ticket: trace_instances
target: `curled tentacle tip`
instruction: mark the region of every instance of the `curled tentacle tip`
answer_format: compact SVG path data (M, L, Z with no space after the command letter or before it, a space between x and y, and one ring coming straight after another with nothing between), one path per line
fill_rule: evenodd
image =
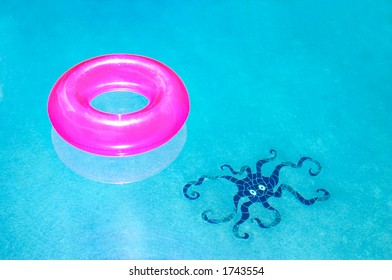
M311 176L315 176L319 175L321 170L320 169L322 168L319 169L315 172L312 171L312 169L309 169L309 173Z
M242 239L248 239L249 238L249 234L248 233L244 233L244 235L243 236L237 235L235 236Z
M275 155L277 154L277 151L274 149L270 149L269 153L270 151L270 154Z
M245 232L244 235L240 235L239 232L238 225L235 225L233 228L233 232L236 237L242 239L247 239L249 238L249 234Z
M244 233L244 235L240 235L238 232L234 232L235 237L242 239L248 239L249 238L249 234L248 233Z
M212 219L208 218L207 213L212 214L213 216L213 211L208 209L204 211L201 216L202 216L202 219L207 222L213 224L218 224L224 222L225 222L223 218L223 220L217 219Z
M200 193L196 192L191 192L190 194L186 193L183 194L189 199L192 200L198 199L200 197Z
M321 191L325 193L323 194L328 194L330 193L326 190L322 188L318 189L317 188L316 192L320 192Z
M222 165L220 167L221 170L225 170L226 168L231 169L232 169L230 165L226 164Z
M323 196L318 198L318 201L324 201L329 199L330 198L330 194L327 190L323 189L317 189L316 193L317 192L318 192L322 191L324 194Z
M212 212L209 210L205 210L201 215L202 219L206 221L210 220L209 219L207 215L207 213L208 213Z

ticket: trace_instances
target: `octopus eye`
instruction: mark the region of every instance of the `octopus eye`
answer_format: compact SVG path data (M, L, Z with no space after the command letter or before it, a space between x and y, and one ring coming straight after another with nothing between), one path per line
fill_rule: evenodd
M256 192L257 191L253 190L248 191L251 193L249 194L253 194L251 195L256 196Z
M260 185L258 186L259 190L263 191L267 188L263 185Z

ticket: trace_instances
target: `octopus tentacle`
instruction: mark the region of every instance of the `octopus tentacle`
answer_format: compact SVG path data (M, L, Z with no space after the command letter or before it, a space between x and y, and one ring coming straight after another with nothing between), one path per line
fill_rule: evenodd
M279 177L279 173L282 168L286 166L289 166L293 168L297 168L302 167L302 166L305 161L310 161L317 165L317 169L318 170L314 171L311 169L309 169L309 174L312 176L316 176L320 173L322 168L321 164L317 161L309 157L303 157L297 162L299 163L295 164L290 162L284 162L276 166L275 170L272 173L271 178L273 178L277 180Z
M223 170L226 168L227 168L233 173L231 174L237 175L237 174L241 175L242 174L246 171L248 176L252 174L251 169L249 166L243 166L239 171L235 171L230 165L226 164L225 164L221 166L222 171Z
M191 200L192 200L196 199L200 197L200 193L193 191L189 193L188 192L189 188L193 185L198 185L202 184L204 180L209 179L215 179L217 178L205 175L203 176L202 176L196 181L191 181L186 184L183 188L183 193L185 197Z
M256 218L252 219L254 220L258 223L259 227L264 228L269 228L275 226L280 223L281 219L281 215L279 211L272 207L267 201L263 201L262 203L265 208L274 212L275 216L274 220L270 223L268 224L262 223L260 219Z
M311 205L318 201L323 201L327 200L330 196L329 192L327 190L323 189L319 189L315 192L319 192L322 191L324 196L307 199L305 198L294 189L290 186L285 184L282 184L282 189L286 189L287 190L291 193L302 203L306 205Z
M238 209L238 205L240 200L242 196L238 193L234 196L233 200L235 208L236 213Z
M309 168L309 174L312 176L316 176L321 172L322 168L321 164L316 160L313 159L309 157L302 157L298 162L297 166L300 167L302 166L303 162L308 161L310 161L317 165L317 169L314 173L311 168L310 170Z
M199 198L200 197L200 193L195 191L188 192L189 188L193 185L201 185L204 181L208 179L211 180L215 180L221 178L228 180L234 183L237 183L239 180L234 177L226 175L220 176L213 176L203 175L196 181L191 181L186 184L183 188L183 193L185 197L191 200L194 200Z
M277 184L277 182L279 177L279 173L282 168L286 166L289 166L293 168L298 168L299 166L293 163L289 162L284 162L276 166L270 177L276 181Z
M234 207L235 206L233 210L228 216L218 219L212 219L208 218L207 214L213 214L213 211L208 209L209 210L205 210L202 214L202 219L210 223L216 224L221 223L227 222L233 219L233 218L237 212L238 208L238 204L241 197L240 195L236 194L233 199L234 203Z
M217 179L220 178L225 179L236 184L240 181L241 181L241 180L231 176L227 175L220 175L222 176L217 176L216 180Z
M275 159L277 155L277 154L276 150L272 149L271 148L270 152L272 156L268 158L260 160L256 163L256 172L257 176L260 176L261 174L261 167L266 163Z
M319 193L317 192L321 191L325 194L321 197L319 197L317 201L324 201L329 199L330 198L330 194L327 190L323 189L317 189L316 192Z
M282 185L279 185L279 186L275 192L274 192L273 196L278 198L282 196Z
M203 211L202 215L201 215L203 220L213 224L223 223L228 222L233 219L237 211L237 209L233 209L233 210L228 216L218 219L212 219L208 217L208 214L213 214L213 211L208 209L208 210Z
M248 239L249 238L249 234L247 233L245 233L242 235L239 234L239 226L243 223L248 220L250 216L249 211L249 207L254 203L251 201L249 201L242 204L241 209L242 215L239 221L235 224L233 228L233 232L236 237L244 239Z

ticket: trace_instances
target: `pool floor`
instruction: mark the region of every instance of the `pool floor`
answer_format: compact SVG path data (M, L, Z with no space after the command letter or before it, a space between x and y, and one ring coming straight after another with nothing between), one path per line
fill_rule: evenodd
M391 1L330 1L321 3L313 1L187 1L114 1L24 1L17 3L0 1L0 245L0 259L277 259L390 260L392 256L392 169L390 162L392 154L392 7ZM56 80L70 67L91 57L111 53L130 53L148 56L163 62L178 73L188 89L191 107L185 145L176 160L159 174L131 184L114 185L90 180L73 172L60 160L53 146L51 135L52 127L47 114L48 95ZM328 199L305 200L327 196L318 188L329 192ZM257 162L269 158L258 172ZM249 173L259 180L245 182ZM272 184L274 189L267 196L263 192ZM283 162L279 173L276 177L273 172Z

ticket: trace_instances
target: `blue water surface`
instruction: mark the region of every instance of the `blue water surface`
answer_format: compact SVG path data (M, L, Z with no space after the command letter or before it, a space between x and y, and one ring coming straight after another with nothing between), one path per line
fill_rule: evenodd
M87 1L0 1L0 259L392 259L392 2L387 0L341 0L319 1L304 0L192 1ZM189 90L191 110L187 125L187 141L179 157L167 168L155 176L133 184L113 185L91 181L70 171L58 158L51 142L51 124L47 115L47 99L53 83L70 67L86 59L107 53L132 53L152 57L168 65L180 75ZM277 158L262 168L267 176L281 162L297 162L303 156L311 157L323 165L319 176L309 176L308 169L315 166L309 162L300 168L283 167L279 179L308 198L314 197L318 188L328 189L330 198L310 206L302 204L288 191L267 201L282 214L280 224L267 229L258 227L255 217L270 223L275 216L258 202L249 207L250 218L240 226L240 232L250 234L248 239L237 238L232 228L241 217L240 208L230 221L214 224L203 221L202 213L209 208L211 217L225 217L233 210L237 185L223 179L209 180L191 188L200 193L200 198L191 201L183 195L183 185L204 175L216 176L226 174L243 178L219 167L229 163L236 171L246 164L255 170L256 161L271 156L270 149L277 150Z

